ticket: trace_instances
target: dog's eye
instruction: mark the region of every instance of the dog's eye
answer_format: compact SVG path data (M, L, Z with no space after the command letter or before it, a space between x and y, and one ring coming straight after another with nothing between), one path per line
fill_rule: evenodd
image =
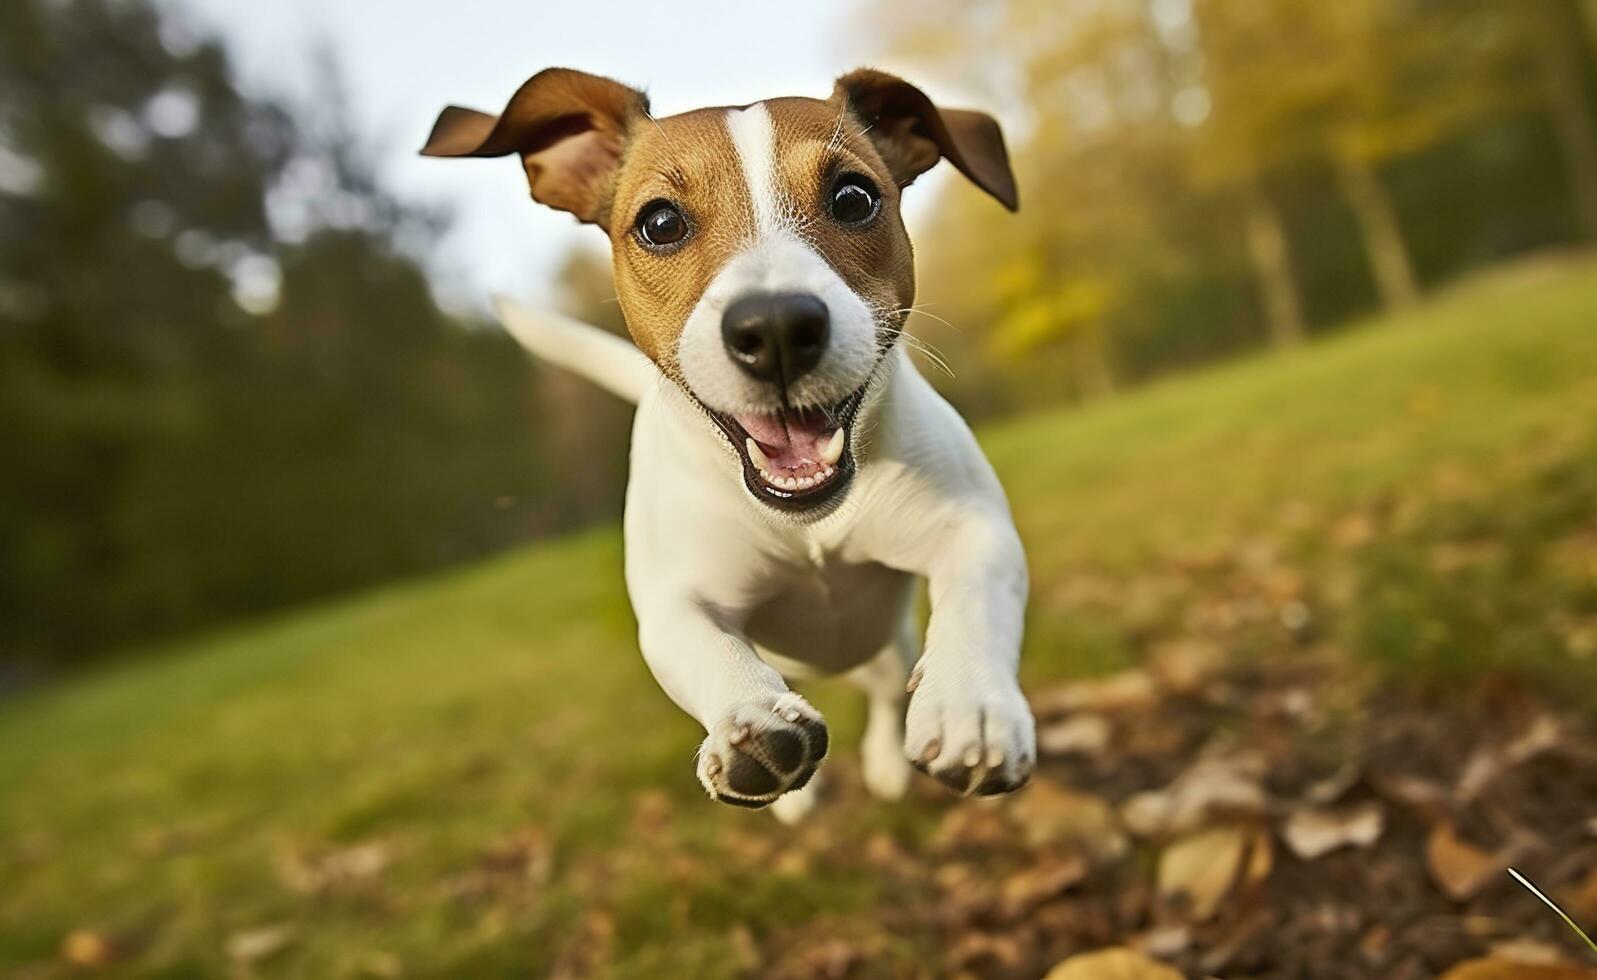
M880 207L880 193L874 184L865 176L855 173L846 173L839 177L833 187L830 203L831 216L840 223L848 225L862 225L874 218Z
M689 229L687 221L679 209L669 201L655 200L647 204L640 210L636 223L636 234L645 245L659 248L679 243L687 236Z

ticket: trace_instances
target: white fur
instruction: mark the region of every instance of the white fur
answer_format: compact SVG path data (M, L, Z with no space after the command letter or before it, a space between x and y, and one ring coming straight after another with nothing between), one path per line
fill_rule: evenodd
M743 109L728 110L726 125L738 157L744 178L754 206L756 239L772 236L783 228L784 216L793 213L787 206L776 175L774 127L769 113L763 104L755 103Z
M678 342L678 360L687 383L697 397L713 409L727 413L770 412L780 407L775 390L750 378L727 357L721 331L722 316L728 305L751 291L809 293L825 302L830 320L830 343L819 364L787 392L792 405L827 406L841 401L866 382L876 356L876 325L870 308L803 237L797 210L783 193L775 172L775 137L770 115L761 103L727 112L726 123L755 210L750 239L710 281L690 314Z

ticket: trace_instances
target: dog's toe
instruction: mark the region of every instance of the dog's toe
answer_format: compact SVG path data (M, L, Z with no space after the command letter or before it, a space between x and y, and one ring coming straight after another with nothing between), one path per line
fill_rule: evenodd
M1019 692L994 692L985 697L972 697L971 692L951 687L934 692L923 686L912 695L906 734L906 753L915 767L961 795L992 796L1016 791L1028 782L1035 758L1034 727L1030 713Z
M700 752L699 778L712 798L736 806L762 809L786 793L805 787L828 752L829 738L824 721L800 696L790 693L769 700L742 705L713 726Z

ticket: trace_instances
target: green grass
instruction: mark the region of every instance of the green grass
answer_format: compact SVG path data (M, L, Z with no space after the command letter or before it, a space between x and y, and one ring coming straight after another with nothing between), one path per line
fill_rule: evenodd
M764 938L820 916L838 927L892 899L890 881L848 861L787 868L769 849L786 835L768 818L704 804L691 773L696 730L654 686L636 652L615 531L604 530L525 550L481 566L180 644L0 707L0 974L73 975L57 953L69 931L88 928L116 940L113 972L170 977L226 974L225 940L241 930L285 923L293 939L256 974L313 977L381 975L396 961L410 977L538 975L591 954L621 977L735 976L742 929ZM1025 418L981 433L1009 489L1035 568L1026 672L1030 682L1112 668L1189 629L1211 595L1295 571L1316 613L1316 639L1425 680L1534 663L1539 683L1593 677L1581 630L1597 622L1589 542L1597 427L1597 264L1530 265L1462 287L1397 322L1373 321L1301 350L1184 377L1094 407ZM854 794L812 826L856 842L883 835L914 848L948 804L935 795L887 808ZM388 858L382 870L309 887L295 870L369 844ZM844 747L859 724L853 699L831 688L819 696ZM1265 628L1219 635L1236 654L1281 641ZM1520 637L1512 663L1478 634L1496 629ZM886 956L917 955L913 936ZM1437 571L1460 553L1465 572ZM1446 652L1469 638L1460 666Z

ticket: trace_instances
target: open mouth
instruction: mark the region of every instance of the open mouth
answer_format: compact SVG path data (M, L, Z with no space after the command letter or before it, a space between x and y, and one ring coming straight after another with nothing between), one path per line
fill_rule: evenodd
M741 460L745 484L756 498L781 509L802 510L833 500L852 478L855 469L851 453L852 425L864 395L864 386L839 403L830 406L787 409L771 413L732 414L709 411L710 415L732 444Z

